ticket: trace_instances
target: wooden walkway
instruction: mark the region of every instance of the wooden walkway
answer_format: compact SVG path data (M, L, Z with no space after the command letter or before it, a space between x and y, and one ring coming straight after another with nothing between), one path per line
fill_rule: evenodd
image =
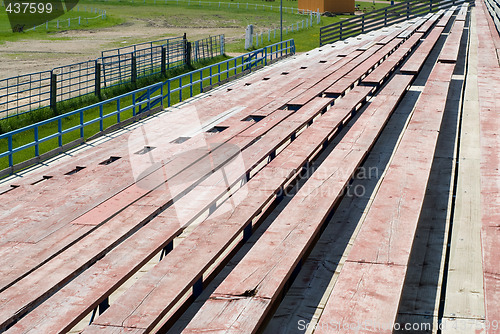
M500 260L497 249L500 242L500 160L499 119L500 64L496 51L500 46L500 38L482 0L473 6L463 5L311 51L277 63L140 122L71 154L1 183L0 244L0 333L196 333L205 332L258 333L471 333L499 333Z

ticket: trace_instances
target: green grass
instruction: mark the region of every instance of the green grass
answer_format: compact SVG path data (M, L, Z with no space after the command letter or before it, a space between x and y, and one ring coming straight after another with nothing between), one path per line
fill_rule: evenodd
M372 2L368 2L356 1L355 3L357 7L357 9L366 13L372 11L386 7L390 5L390 1L387 1L387 3L377 3L373 4Z
M82 5L79 6L80 11L77 11L76 8L66 13L57 19L50 21L49 22L47 31L45 26L38 27L35 31L31 30L23 32L19 32L13 33L8 18L5 8L0 6L0 45L7 41L11 41L12 42L23 39L33 39L58 40L68 38L55 35L54 33L58 31L88 29L98 29L118 25L124 22L121 18L111 15L108 13L105 19L98 18L92 19L100 14L85 12ZM68 28L68 18L71 18L71 26ZM81 16L80 25L78 25L77 18ZM57 20L59 20L59 29L57 29ZM30 27L25 27L25 29L32 28ZM87 24L87 18L89 19Z

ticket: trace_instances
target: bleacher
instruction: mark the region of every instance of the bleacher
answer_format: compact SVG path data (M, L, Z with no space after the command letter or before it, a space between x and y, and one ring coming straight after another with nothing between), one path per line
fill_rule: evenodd
M495 334L499 330L490 325L500 313L499 257L496 249L500 238L499 109L500 73L500 37L484 3L463 4L293 56L214 89L3 181L0 185L1 215L0 333L198 333L203 332L258 333L393 333L406 324L430 324L430 328L413 329L414 333L431 332L454 333L453 323Z

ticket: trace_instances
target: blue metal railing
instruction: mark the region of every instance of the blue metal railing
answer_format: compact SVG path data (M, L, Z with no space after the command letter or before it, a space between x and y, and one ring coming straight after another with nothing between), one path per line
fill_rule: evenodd
M14 154L34 147L34 157L40 157L40 144L57 138L57 147L63 147L63 135L79 130L79 138L85 139L85 127L98 122L100 132L104 131L104 121L109 118L116 117L116 123L120 123L122 114L127 111L132 111L132 117L155 106L170 107L177 94L179 102L195 95L192 88L199 88L203 92L203 88L215 85L256 66L265 66L272 61L295 53L294 40L288 40L265 47L261 49L190 72L178 76L159 83L148 86L86 107L0 135L0 147L4 150L0 154L0 159L8 158L8 167L14 172ZM57 123L57 131L41 138L40 129L52 123ZM80 115L78 124L65 128L63 124L76 115ZM99 115L93 119L85 121L85 112L98 109ZM15 147L15 141L21 137L25 141L31 134L35 140L20 144ZM116 109L105 114L103 108L108 105L116 105ZM124 106L130 98L132 100L128 105ZM187 96L183 96L183 90L185 95L187 89Z

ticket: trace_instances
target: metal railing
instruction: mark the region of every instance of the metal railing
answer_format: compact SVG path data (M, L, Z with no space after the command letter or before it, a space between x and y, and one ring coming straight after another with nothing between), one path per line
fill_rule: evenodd
M100 95L102 89L128 83L134 83L139 78L161 73L183 65L190 59L194 62L224 54L224 35L219 35L193 42L197 47L198 52L195 58L186 56L188 42L186 38L180 37L144 43L102 52L102 56L98 59L54 68L53 70L18 76L0 80L0 119L6 118L48 106L55 109L58 102L89 94Z
M443 9L447 9L453 6L469 2L469 0L412 0L403 2L380 9L352 18L340 21L330 25L320 28L320 46L324 45L378 29L431 13Z
M96 128L93 134L103 132L105 128L119 123L124 119L134 117L157 106L161 108L168 107L177 102L182 101L218 84L226 82L232 78L250 72L253 68L269 64L281 58L295 53L295 45L293 40L286 40L252 52L187 73L175 77L159 83L155 84L67 113L0 135L0 165L6 167L0 174L12 173L23 166L33 164L40 156L44 156L76 140L81 142L86 138L85 129L95 124Z

